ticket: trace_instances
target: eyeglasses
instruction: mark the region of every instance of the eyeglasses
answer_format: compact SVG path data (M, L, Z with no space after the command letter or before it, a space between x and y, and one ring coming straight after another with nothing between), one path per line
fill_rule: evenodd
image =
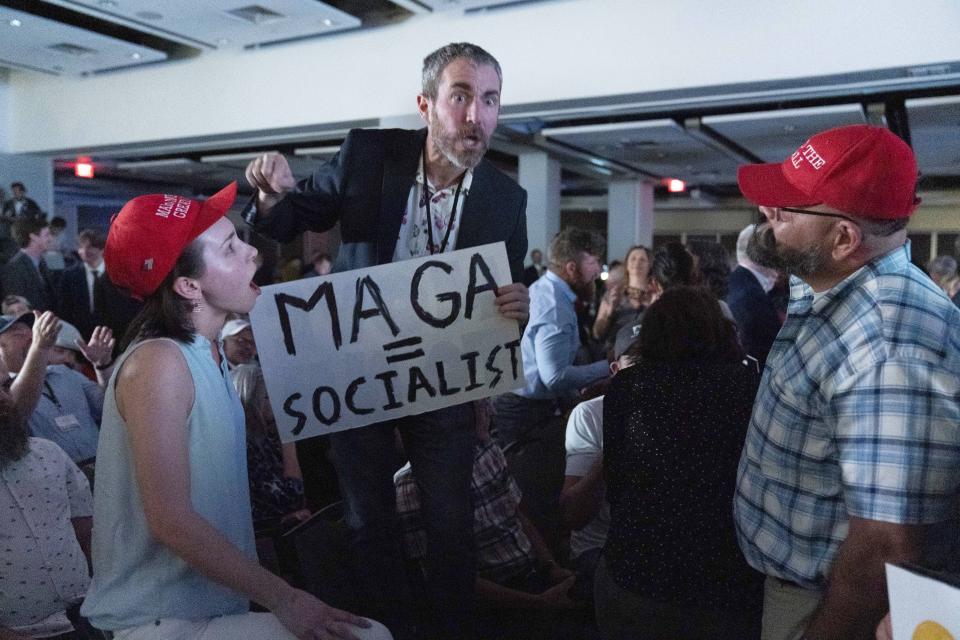
M845 215L823 212L803 209L784 207L771 207L777 210L776 216L778 221L780 220L779 212L784 211L784 212L797 213L823 217L830 217L843 219L855 224L857 223L851 218Z

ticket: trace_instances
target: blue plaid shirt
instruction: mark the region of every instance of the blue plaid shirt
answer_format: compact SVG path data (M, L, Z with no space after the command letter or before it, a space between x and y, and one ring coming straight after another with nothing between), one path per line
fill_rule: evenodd
M909 243L874 260L816 299L808 286L793 277L787 319L774 344L764 372L739 467L734 509L740 544L749 563L758 571L811 588L822 588L835 554L847 534L849 516L892 523L917 524L950 521L956 525L960 468L960 310L918 269L909 263Z

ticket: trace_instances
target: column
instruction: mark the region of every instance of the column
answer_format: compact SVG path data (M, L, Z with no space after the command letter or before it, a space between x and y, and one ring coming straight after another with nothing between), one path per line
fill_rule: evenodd
M527 191L527 206L526 210L528 245L528 256L530 250L539 249L546 255L550 241L560 228L561 167L558 161L542 152L519 153L518 183Z
M646 181L633 179L611 181L608 190L608 216L607 229L608 245L607 249L608 261L623 260L630 246L637 244L652 247L654 224L654 184Z

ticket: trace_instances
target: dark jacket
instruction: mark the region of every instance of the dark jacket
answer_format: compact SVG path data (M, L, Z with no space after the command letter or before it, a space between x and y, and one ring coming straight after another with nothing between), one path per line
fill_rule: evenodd
M0 278L2 282L3 296L16 295L25 297L35 309L43 311L56 309L54 293L46 267L41 259L39 271L29 256L21 250L17 252L3 268Z
M735 319L742 346L745 353L757 359L762 368L781 326L781 322L772 299L766 293L754 274L743 266L738 266L730 273L728 294L726 301Z
M7 200L4 204L2 214L5 217L12 218L17 217L38 216L42 215L42 211L35 201L29 198L24 198L24 205L20 212L19 216L16 214L15 201L14 199Z
M98 313L91 313L89 306L89 291L84 264L63 270L58 293L59 316L75 325L85 339L89 338L91 331L98 325L108 326L114 333L119 344L127 327L141 307L141 303L135 300L115 286L104 272L97 285L99 289L97 296Z

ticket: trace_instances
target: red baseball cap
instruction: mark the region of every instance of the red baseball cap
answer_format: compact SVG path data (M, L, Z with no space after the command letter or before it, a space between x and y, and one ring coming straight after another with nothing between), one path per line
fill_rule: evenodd
M871 219L888 220L909 217L920 200L916 196L917 164L912 150L902 139L885 128L867 125L853 125L828 130L814 135L782 163L746 165L738 168L738 184L745 197L759 206L790 207L826 205L854 216Z
M175 195L154 194L137 197L127 203L112 220L104 251L104 259L107 273L113 283L128 290L136 297L142 299L152 294L171 271L185 248L198 236L227 213L236 198L237 182L233 182L203 202Z

